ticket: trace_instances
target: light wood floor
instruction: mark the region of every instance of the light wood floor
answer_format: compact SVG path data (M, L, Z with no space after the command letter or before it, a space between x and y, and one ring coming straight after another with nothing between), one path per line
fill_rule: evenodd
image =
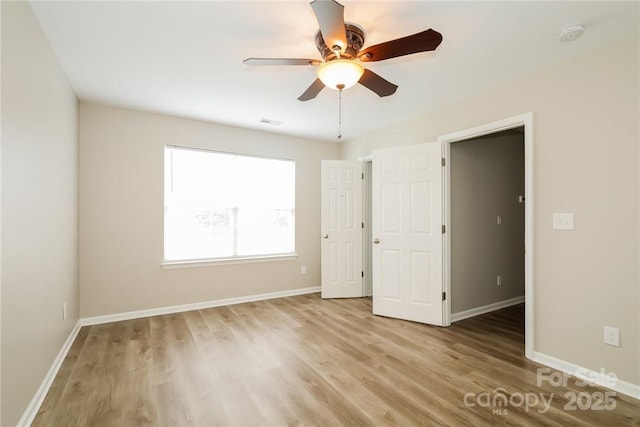
M524 359L523 306L517 306L456 323L448 328L439 328L371 315L371 299L321 300L318 295L307 295L85 327L80 331L33 425L38 426L240 426L319 425L323 426L424 425L472 426L493 425L596 425L601 426L640 425L640 401L617 395L615 411L564 410L569 401L565 394L586 393L591 397L605 389L577 386L572 378L567 387L536 386L536 364ZM527 411L518 397L542 393L548 400L553 392L551 408L544 414L542 403ZM483 407L481 393L503 393L511 399L509 406Z

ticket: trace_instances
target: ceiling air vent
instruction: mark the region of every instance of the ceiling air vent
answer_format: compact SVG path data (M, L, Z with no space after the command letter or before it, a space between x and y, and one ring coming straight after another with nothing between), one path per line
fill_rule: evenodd
M281 125L283 122L281 121L265 118L261 118L260 121L261 123L268 124L272 125L277 126Z

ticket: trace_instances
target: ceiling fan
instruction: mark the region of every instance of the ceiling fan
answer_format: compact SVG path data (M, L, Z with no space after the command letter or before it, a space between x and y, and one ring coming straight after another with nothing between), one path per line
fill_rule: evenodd
M322 60L293 58L250 58L243 60L244 64L253 66L272 65L306 65L317 66L317 78L297 100L307 101L315 98L325 86L340 91L359 83L382 97L394 94L398 87L372 71L364 68L363 63L383 60L423 52L435 50L442 41L442 35L438 32L430 29L408 36L371 46L361 50L365 42L364 30L357 25L344 22L344 6L333 0L313 0L310 4L318 21L319 29L315 37L316 46L322 56Z

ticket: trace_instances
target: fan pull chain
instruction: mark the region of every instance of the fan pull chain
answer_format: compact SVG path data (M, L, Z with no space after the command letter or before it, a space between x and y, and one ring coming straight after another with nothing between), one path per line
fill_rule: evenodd
M339 105L338 130L338 134L337 138L339 142L340 141L342 137L341 131L342 119L342 92L345 86L342 84L338 84L337 86L339 93Z
M338 137L337 137L339 141L341 140L342 136L341 131L342 119L341 108L342 90L339 90L339 115Z

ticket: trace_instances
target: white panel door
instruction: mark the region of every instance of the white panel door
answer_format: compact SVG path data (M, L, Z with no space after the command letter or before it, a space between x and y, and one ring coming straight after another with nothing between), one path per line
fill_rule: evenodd
M442 180L441 147L438 142L373 151L372 214L373 256L373 314L438 325L443 325L442 206Z
M321 193L321 290L322 298L364 297L364 289L362 261L363 257L362 224L362 190L363 186L362 171L362 163L355 161L344 161L322 160L321 179L322 186Z

